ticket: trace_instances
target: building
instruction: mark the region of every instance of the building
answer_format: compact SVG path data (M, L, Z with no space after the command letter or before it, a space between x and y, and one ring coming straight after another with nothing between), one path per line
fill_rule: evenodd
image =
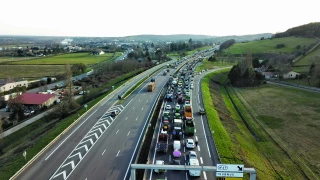
M45 106L50 106L54 104L56 97L55 99L55 94L39 94L23 93L22 95L18 97L20 102L24 105L27 106L32 106L36 107L41 108Z
M283 78L286 79L294 79L298 77L299 75L300 77L300 74L296 72L292 71L288 72L288 73L283 75Z
M270 79L277 78L278 77L277 73L273 72L262 72L262 73L265 77L265 79Z
M20 81L16 81L12 79L9 78L1 81L0 82L0 92L3 92L8 91L15 88L16 87L20 87L25 86L27 89L28 85L28 81L26 80Z

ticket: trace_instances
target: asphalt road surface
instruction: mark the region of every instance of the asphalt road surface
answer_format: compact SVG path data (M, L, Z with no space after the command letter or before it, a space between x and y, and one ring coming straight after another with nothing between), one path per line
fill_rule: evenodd
M130 163L135 157L141 136L149 115L157 97L161 89L165 84L169 76L162 76L162 70L154 76L156 79L156 87L154 92L147 92L146 85L150 80L150 78L127 99L121 105L114 105L117 101L117 95L122 94L145 76L147 72L141 75L133 80L125 86L121 87L117 92L100 103L87 114L74 126L42 154L16 178L24 180L45 179L92 179L96 180L113 179L128 179L130 175L128 172ZM117 110L121 113L115 117L110 116L111 110ZM148 70L149 73L153 71Z
M195 132L194 136L183 135L181 142L181 154L182 154L180 158L173 158L173 138L171 134L172 132L172 126L169 138L169 147L167 153L156 153L155 149L156 139L160 131L161 126L160 124L158 130L157 135L153 141L153 146L152 146L154 150L151 154L152 159L150 163L154 164L156 160L164 160L165 164L171 164L172 160L177 159L181 161L181 165L187 165L189 159L188 154L191 150L196 152L199 165L214 166L218 163L220 163L214 142L210 131L207 123L207 119L205 115L199 115L199 106L203 107L202 97L200 92L201 80L203 76L208 73L203 73L203 74L195 76L193 80L194 88L189 90L193 93L191 93L191 101L192 107L195 126ZM149 170L147 174L147 179L154 179L167 177L167 179L188 179L192 178L187 171L168 171L164 174L158 174L153 172ZM185 142L187 138L198 139L198 146L193 149L189 149L185 147ZM214 172L202 172L200 177L197 179L214 179L215 177ZM174 98L173 102L165 102L165 106L170 104L173 109L172 111L172 116L175 107L178 101ZM181 108L181 112L183 115L183 104L180 104ZM173 126L173 124L170 125Z

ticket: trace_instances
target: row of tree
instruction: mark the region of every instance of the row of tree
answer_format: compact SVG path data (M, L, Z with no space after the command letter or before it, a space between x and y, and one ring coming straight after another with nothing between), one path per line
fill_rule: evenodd
M273 37L275 38L286 37L293 36L310 37L316 37L320 38L320 23L318 22L314 23L311 23L295 27L291 28L284 32L274 34Z

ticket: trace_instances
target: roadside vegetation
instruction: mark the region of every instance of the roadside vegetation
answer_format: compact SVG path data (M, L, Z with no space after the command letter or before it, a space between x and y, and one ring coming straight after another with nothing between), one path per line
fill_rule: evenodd
M228 58L219 56L218 58L217 56L215 61L209 61L208 58L204 58L201 64L202 65L197 66L196 71L199 72L202 70L207 70L213 69L219 67L225 67L234 65L238 62L242 60L244 58L238 57L240 58L233 58L230 62Z
M297 46L304 47L308 47L317 42L317 40L312 38L292 37L284 37L282 38L277 38L260 40L242 43L238 43L234 44L229 48L225 50L226 55L227 54L246 54L249 49L254 53L277 53L275 54L282 53L290 53L294 51L295 51ZM278 46L277 45L281 44L285 45L282 47Z
M320 65L320 47L319 45L316 49L306 56L305 56L301 59L295 63L293 69L298 72L306 73L309 72L310 67L312 63L314 63L318 65Z
M254 167L257 171L258 179L303 179L305 178L304 174L296 164L288 156L269 136L259 124L252 119L249 112L229 86L228 85L226 90L223 85L228 75L228 70L222 70L224 71L215 72L208 75L202 80L202 90L204 102L211 130L214 130L214 137L222 163L243 163L247 167ZM244 122L233 105L234 102L247 122ZM233 104L229 96L228 92L232 98ZM271 105L268 107L276 107L275 105ZM260 101L260 105L263 105L264 103Z

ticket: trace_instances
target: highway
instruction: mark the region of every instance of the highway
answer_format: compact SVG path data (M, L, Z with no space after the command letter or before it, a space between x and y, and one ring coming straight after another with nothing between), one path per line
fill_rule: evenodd
M173 141L172 131L173 127L171 127L171 133L169 130L169 147L167 153L156 152L155 146L157 141L158 134L160 133L161 124L161 120L159 120L159 125L155 136L152 145L152 149L149 157L151 157L151 164L153 164L158 160L163 160L167 164L172 164L172 160L176 159L180 160L181 165L188 165L189 158L188 155L189 151L191 150L196 152L199 165L204 165L206 166L215 165L220 162L218 157L218 153L216 152L216 148L207 123L207 119L205 115L199 115L199 106L203 107L203 104L201 94L201 80L203 76L208 73L203 73L203 74L195 76L193 80L194 88L190 89L191 93L191 101L195 126L195 134L192 136L188 136L184 134L181 141L181 158L173 158ZM153 172L149 170L147 174L147 179L154 179L167 177L167 179L189 179L195 177L190 177L188 172L184 171L169 171L164 174L158 174ZM190 139L188 138L198 139L198 146L193 149L189 149L185 147L186 139ZM197 179L214 179L215 177L214 172L202 172L200 177ZM168 101L165 101L164 109L168 104L174 109L170 111L173 119L173 112L175 107L177 103L177 99L175 97L172 102ZM183 114L183 104L180 104L181 108L181 114ZM175 89L175 94L177 89Z
M16 179L20 179L24 180L29 179L101 179L129 179L130 173L128 176L129 165L135 157L143 131L156 99L161 89L165 84L169 76L162 76L162 70L153 76L156 80L156 88L154 92L147 92L146 85L150 80L150 78L144 83L130 96L119 105L116 105L118 94L124 94L127 89L131 87L146 75L159 67L159 66L144 73L133 80L125 86L123 86L110 96L100 103L87 114L80 119L77 124L70 129L67 133L61 135L59 139L43 153L29 166L23 171L19 175ZM121 112L114 118L110 116L110 112L115 109Z

